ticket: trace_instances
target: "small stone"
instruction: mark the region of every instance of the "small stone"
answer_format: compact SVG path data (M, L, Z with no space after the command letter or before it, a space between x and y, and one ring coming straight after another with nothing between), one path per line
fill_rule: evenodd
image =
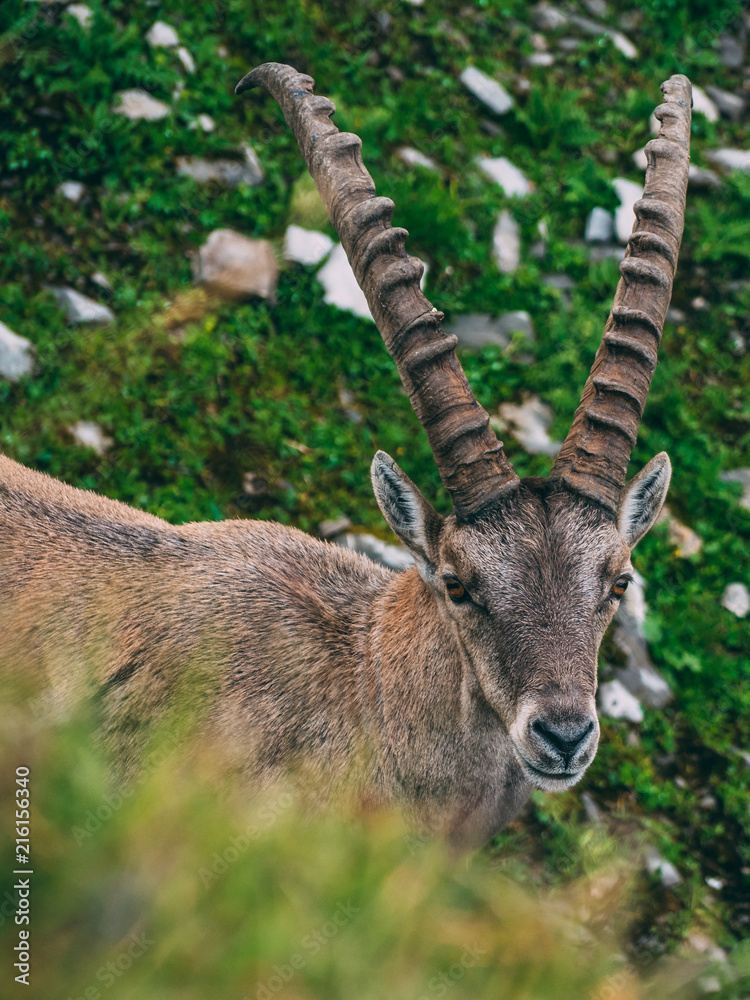
M601 17L606 16L607 10L607 6L605 0L584 0L585 5L591 14Z
M325 234L317 231L308 230L293 224L287 228L284 243L284 258L310 267L318 264L330 253L334 244L332 239Z
M529 314L524 311L516 311L503 314L496 319L487 314L467 314L455 316L446 327L446 332L456 336L461 347L472 349L480 349L488 345L496 345L503 349L510 345L512 332L522 332L531 343L535 341L535 332Z
M14 333L4 323L0 322L0 375L12 382L32 372L34 364L35 354L34 346L29 340Z
M70 180L65 181L58 185L56 191L75 204L81 199L85 191L85 187L83 183L78 181Z
M750 172L750 150L742 150L730 148L722 148L715 150L708 150L704 152L705 158L717 166L728 171L737 170L744 172Z
M634 204L643 196L643 185L631 181L624 178L617 178L612 182L620 202L615 214L615 230L618 241L625 244L630 237L635 219Z
M573 52L579 48L581 44L580 40L572 37L563 37L558 40L557 44L561 51L568 53Z
M192 55L186 47L180 46L177 50L177 55L185 70L189 73L195 72L195 62Z
M549 67L553 65L555 61L555 58L553 54L549 52L537 52L529 55L525 60L526 64L531 67Z
M623 33L594 21L578 15L571 15L569 19L570 23L574 24L587 34L594 36L600 36L609 37L617 49L628 59L635 59L638 54L637 49Z
M543 0L532 7L532 13L535 25L542 30L555 30L565 25L568 20L567 16L564 12Z
M267 479L261 475L251 472L246 472L243 477L242 486L243 492L248 496L255 498L259 498L268 496L269 488Z
M438 165L429 157L415 149L410 147L400 147L397 151L398 157L405 163L410 166L418 166L431 171L439 171Z
M121 91L116 95L118 102L113 108L114 112L123 115L132 120L147 120L152 121L159 120L167 116L171 110L169 106L163 102L154 98L144 90L136 88L131 90Z
M736 616L740 618L746 617L750 611L750 593L744 583L738 582L727 585L723 593L721 601L722 606Z
M648 165L648 159L644 148L641 148L632 154L632 160L637 169L645 171Z
M521 246L520 231L517 223L508 211L504 209L499 216L493 232L493 257L501 273L511 273L517 269L520 263L520 254Z
M594 825L600 825L602 821L601 815L597 806L590 794L584 791L581 795L581 800L588 822Z
M107 307L71 288L42 286L53 293L58 303L65 311L67 320L72 323L99 323L108 324L115 320L115 314Z
M531 34L530 38L530 42L535 51L543 52L548 50L548 44L544 35L538 32L536 32Z
M91 8L84 4L72 3L65 8L65 12L75 18L83 29L87 30L90 26L93 19L93 12Z
M247 143L241 144L241 150L243 154L247 171L248 179L252 176L253 180L248 182L252 186L256 186L262 183L264 179L264 173L258 157L254 149Z
M93 449L98 455L102 455L113 445L113 439L105 435L101 427L97 424L91 421L81 420L68 428L70 433L79 445Z
M217 48L217 54L220 58L225 59L229 57L229 50L223 45L219 45Z
M739 505L745 509L750 510L750 468L739 468L739 469L728 471L720 474L719 478L721 482L738 483L743 487L743 493L739 500Z
M460 79L470 92L494 112L501 115L506 113L513 105L513 100L511 96L500 83L491 78L475 67L469 66L462 73Z
M396 571L401 571L411 568L415 564L413 556L404 546L388 544L369 534L347 532L334 537L334 543L365 555L373 561Z
M716 105L702 88L694 84L692 86L693 108L693 112L702 113L709 121L714 122L719 119L719 111Z
M681 883L682 879L678 871L672 863L666 860L655 848L651 846L647 848L645 859L647 871L651 874L655 874L659 876L662 883L665 887L672 887Z
M101 272L97 271L91 275L91 281L98 285L100 287L106 290L111 290L111 284L108 278Z
M724 33L718 39L719 59L724 67L732 69L740 69L743 67L745 55L744 50L744 45L738 40L734 34Z
M715 171L689 164L688 183L691 188L719 188L721 185L721 179Z
M613 719L623 719L636 723L643 722L643 711L639 702L633 695L629 693L619 680L613 680L600 685L598 695L599 708L602 714Z
M697 554L702 549L702 540L696 532L679 521L666 508L668 515L668 526L670 543L675 547L675 554L681 558L689 558Z
M174 28L163 21L157 20L148 31L146 35L147 42L153 47L164 47L171 48L179 45L179 38Z
M608 211L600 207L594 207L587 218L584 237L587 243L607 243L611 242L614 232L614 224L612 216Z
M527 396L520 405L504 402L499 409L500 418L504 426L501 431L507 428L529 454L542 454L554 456L560 451L561 442L552 440L548 433L553 417L552 409L537 396Z
M250 186L256 186L262 182L264 176L254 168L245 163L227 159L207 160L201 158L181 156L176 158L177 174L190 177L198 183L219 182L231 188L235 188L242 184Z
M724 880L714 877L707 877L705 880L707 885L714 890L719 891L723 889L725 885Z
M191 129L201 128L201 130L207 133L214 131L215 127L215 122L208 114L200 113L195 121L190 123L188 127Z
M741 97L712 85L707 85L706 90L707 94L712 98L720 113L732 121L736 121L740 119L744 113L745 109L745 100Z
M475 161L482 171L502 187L506 195L510 197L524 197L532 190L532 186L522 172L505 157L492 158L486 157L479 157Z
M666 318L667 322L678 324L683 324L687 322L687 316L684 311L673 306L670 306L667 311Z
M735 328L729 332L730 348L735 355L741 355L745 353L747 349L747 342L745 338L739 330Z
M230 229L219 229L212 232L193 260L193 270L196 283L204 286L208 290L228 299L242 299L256 296L269 299L274 296L278 279L278 269L271 244L265 240L250 239Z
M575 281L568 274L550 274L542 276L542 282L547 286L555 289L564 294L573 290L576 286Z
M691 305L693 309L700 310L706 310L710 308L710 304L706 298L702 296L697 296L691 301Z
M372 316L365 297L356 279L342 245L337 243L331 251L328 260L318 273L318 277L325 290L324 302L346 311L350 311L362 318L372 320Z
M319 524L318 531L319 536L324 539L329 540L349 530L352 526L350 519L345 516L335 519L325 520Z

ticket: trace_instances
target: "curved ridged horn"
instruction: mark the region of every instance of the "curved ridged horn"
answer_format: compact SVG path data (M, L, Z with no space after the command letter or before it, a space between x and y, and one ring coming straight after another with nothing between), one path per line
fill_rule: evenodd
M645 146L648 162L643 197L634 205L636 218L625 256L620 265L621 276L603 337L571 427L550 475L564 482L567 487L615 513L657 360L657 352L669 303L683 230L688 177L691 118L691 84L684 75L674 75L661 86L665 101L654 112L661 125L658 135Z
M452 499L457 518L468 519L502 493L516 487L519 481L490 426L488 413L477 403L455 354L456 337L444 334L440 326L443 315L422 295L419 282L424 270L422 262L405 254L406 230L389 225L395 206L390 199L376 196L374 184L361 159L361 141L355 134L341 133L329 119L336 109L332 101L313 94L313 79L284 64L266 63L253 70L237 85L236 94L259 85L269 92L279 104L298 144L389 352L395 363L415 412L425 430L443 482Z

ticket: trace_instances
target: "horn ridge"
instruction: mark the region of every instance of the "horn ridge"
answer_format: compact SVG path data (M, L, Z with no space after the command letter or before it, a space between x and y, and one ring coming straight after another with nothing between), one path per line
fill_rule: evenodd
M661 86L665 100L654 112L661 124L659 134L645 146L648 164L643 197L635 203L635 222L620 269L621 276L604 333L572 424L550 475L615 515L657 359L658 348L670 299L683 230L688 175L691 116L691 84L684 75L674 75Z
M470 519L501 495L518 487L519 481L490 425L489 416L476 400L455 354L456 337L446 335L441 328L442 314L430 304L419 288L424 265L405 251L406 231L390 224L394 208L390 199L378 197L372 180L361 159L361 140L351 133L340 133L330 119L336 107L329 99L313 95L314 80L283 64L267 63L251 71L236 87L237 94L257 85L265 89L277 100L295 137L388 350L394 360L415 413L425 429L442 480L451 497L457 518Z

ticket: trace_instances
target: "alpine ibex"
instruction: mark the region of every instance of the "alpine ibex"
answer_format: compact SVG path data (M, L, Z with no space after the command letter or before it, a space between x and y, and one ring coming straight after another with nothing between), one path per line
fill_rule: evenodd
M258 784L289 767L300 767L328 792L351 778L363 802L404 804L421 821L463 843L480 844L508 822L533 789L562 790L576 783L596 753L599 731L595 706L599 644L631 577L630 550L654 523L667 493L671 470L667 454L658 454L627 484L626 472L655 365L682 234L688 173L691 95L688 78L674 75L663 87L659 136L647 144L648 170L610 316L571 428L548 479L518 479L454 356L456 339L441 332L442 316L420 292L421 263L404 252L405 230L390 227L394 203L376 195L355 135L339 133L330 120L335 105L312 94L313 79L281 64L265 64L244 77L236 92L261 85L280 102L427 437L454 512L442 518L390 457L378 451L370 467L375 496L387 522L414 556L417 568L399 574L289 527L243 520L175 526L111 500L80 491L0 457L0 659L20 672L47 674L53 686L73 696L95 686L109 739L125 760L137 759L150 725L158 720L187 670L197 668L205 731L231 749L232 760Z

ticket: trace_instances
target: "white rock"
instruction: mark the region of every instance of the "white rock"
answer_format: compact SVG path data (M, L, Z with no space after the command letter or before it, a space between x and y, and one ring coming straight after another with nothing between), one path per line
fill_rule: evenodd
M588 242L599 243L607 243L611 242L614 231L614 226L612 215L605 209L597 206L593 208L588 217L586 223L584 239Z
M535 67L548 67L553 65L555 61L555 58L553 54L549 52L535 52L528 56L525 61L528 66Z
M213 231L193 259L194 280L216 294L229 299L242 299L256 296L268 299L274 296L278 279L278 268L271 244L267 240L250 239L230 229L219 229Z
M69 14L75 18L84 30L90 27L93 17L93 11L85 4L74 3L66 6L65 13Z
M244 163L228 159L208 160L195 157L177 157L177 174L188 176L199 183L207 183L213 181L219 182L233 188L243 184L250 186L256 186L263 181L262 171L258 176L258 171Z
M645 171L648 165L648 159L644 148L635 151L632 155L632 160L637 169Z
M479 157L475 161L482 171L502 187L506 195L510 197L524 197L532 190L532 186L523 173L505 157L492 158L486 157Z
M177 55L187 73L193 73L195 70L195 63L193 57L187 48L180 46L177 50Z
M744 583L738 582L728 584L725 589L721 600L722 606L738 617L743 618L747 616L750 611L750 593Z
M296 225L290 225L286 231L284 242L284 257L288 260L297 262L307 266L313 266L321 262L333 248L333 240L325 234L317 231L308 230Z
M122 91L117 94L117 104L113 107L113 111L132 120L138 120L142 119L151 121L160 120L169 114L171 109L167 104L154 98L144 90L136 88L129 90Z
M80 200L84 193L85 187L83 183L78 181L70 180L65 181L58 185L56 191L75 204Z
M706 90L708 94L713 100L718 108L719 112L731 120L736 121L740 119L744 113L746 105L743 98L714 86L707 86Z
M215 122L208 114L200 113L195 121L190 123L188 127L191 129L195 129L199 127L205 132L212 132L215 128Z
M91 275L91 280L102 288L106 290L111 290L111 284L108 278L101 272L97 271Z
M750 468L742 468L729 471L720 474L720 481L725 482L735 482L740 483L743 489L743 493L739 501L740 506L746 509L750 510Z
M415 563L414 558L405 547L388 544L369 534L348 532L336 536L333 540L335 544L352 549L368 557L372 560L396 571L401 571L411 568Z
M500 83L485 74L475 67L469 66L462 73L460 78L462 83L481 101L496 114L505 114L513 105L513 100L511 96Z
M242 143L241 148L245 161L248 172L248 176L254 175L253 187L263 182L264 178L264 173L257 155L252 147L247 143Z
M493 232L493 256L496 264L501 273L511 273L518 268L520 261L521 240L519 227L509 211L505 210L500 213Z
M637 49L629 39L621 32L584 17L572 14L568 20L579 27L586 33L593 36L602 35L610 38L617 49L628 59L635 59L638 54Z
M350 311L362 318L373 320L363 292L360 288L341 244L336 244L331 251L328 260L318 273L318 278L322 283L325 290L324 301L343 310Z
M101 427L96 423L89 421L82 420L67 428L79 445L92 448L98 454L102 456L113 443L112 439L105 435Z
M695 188L719 188L721 185L721 179L715 171L689 164L688 180L689 186Z
M535 332L529 314L524 311L512 311L493 319L489 314L467 314L454 316L446 327L446 332L456 336L461 347L472 349L479 349L488 345L496 345L503 349L508 348L513 333L520 332L532 343L535 339Z
M115 315L109 308L71 288L43 286L53 293L58 303L64 310L68 321L74 323L112 323L115 319Z
M565 25L568 20L567 15L562 11L543 0L536 4L532 11L535 25L543 30L554 30Z
M717 150L709 150L704 153L706 158L717 166L726 170L737 170L745 172L750 172L750 150L742 150L730 148L721 148Z
M151 27L146 35L147 42L153 47L175 47L179 45L179 38L175 29L171 26L163 21L157 20Z
M719 112L716 105L702 88L694 84L692 86L693 112L702 113L709 121L714 122L719 119Z
M500 406L499 412L502 420L514 436L530 454L537 454L555 455L560 451L561 443L550 438L548 432L553 416L551 408L536 396L528 396L520 405L505 403Z
M415 149L410 147L400 147L397 151L398 157L405 163L410 166L419 166L432 171L439 171L438 165L429 157Z
M647 870L651 874L658 874L664 887L671 887L681 883L682 879L675 867L668 861L653 847L649 847L646 851L645 861Z
M613 680L600 685L598 693L599 708L602 714L613 719L624 719L631 722L640 723L643 719L643 711L639 702L624 686L619 680Z
M14 333L4 323L0 322L0 375L11 381L16 381L31 372L34 364L35 352L34 346L29 340Z
M634 205L643 195L643 185L631 181L624 178L616 178L612 182L620 202L615 214L615 232L619 242L626 243L631 234L635 220Z
M695 531L675 518L665 505L663 512L667 513L670 544L674 546L676 555L681 558L689 558L699 552L702 547L702 539Z

